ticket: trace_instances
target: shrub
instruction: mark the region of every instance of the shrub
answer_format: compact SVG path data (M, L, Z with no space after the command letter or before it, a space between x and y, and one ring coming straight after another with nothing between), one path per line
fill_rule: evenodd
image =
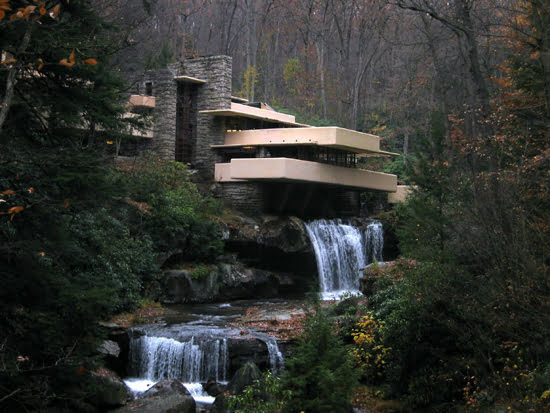
M260 413L279 413L285 408L286 404L292 395L292 391L284 389L282 379L269 371L263 374L261 379L256 381L253 385L246 387L241 394L233 396L229 400L229 408L235 413L247 413L251 412Z
M383 333L384 323L375 319L372 313L369 313L362 317L356 325L351 334L353 338L355 345L350 351L354 358L355 364L360 368L363 379L370 383L377 383L381 382L389 356L392 347L386 347L383 343Z

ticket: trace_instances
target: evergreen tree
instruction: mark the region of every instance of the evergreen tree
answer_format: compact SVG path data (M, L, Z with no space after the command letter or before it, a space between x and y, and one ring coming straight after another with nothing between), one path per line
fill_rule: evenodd
M283 381L286 388L291 391L291 398L286 407L286 411L291 412L305 411L310 412L348 412L353 389L357 384L357 375L351 366L350 357L345 347L335 333L330 319L324 310L317 306L316 313L308 317L304 333L292 355L286 363L287 369Z
M112 131L122 131L120 96L121 82L108 71L108 59L112 49L108 36L108 28L91 9L91 2L86 0L33 2L13 0L0 2L0 49L4 52L0 77L0 284L0 411L37 411L53 406L55 411L78 410L73 403L86 397L89 391L85 384L88 372L95 365L98 340L102 334L97 322L117 311L133 309L140 298L143 285L157 273L156 258L149 237L134 237L126 223L122 194L111 178L111 173L101 156L104 142Z

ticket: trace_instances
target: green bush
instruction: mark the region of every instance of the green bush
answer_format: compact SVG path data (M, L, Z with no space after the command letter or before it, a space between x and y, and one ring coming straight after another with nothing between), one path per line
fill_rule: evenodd
M288 401L292 396L292 391L284 389L282 379L269 371L263 374L261 379L256 381L253 385L246 387L241 394L233 396L229 400L229 406L232 412L237 413L280 413L285 407Z
M159 255L163 254L176 256L179 260L211 262L220 255L223 249L220 226L213 218L220 213L221 204L210 198L201 196L194 184L190 182L187 169L184 164L147 156L135 166L127 187L131 199L145 204L145 211L136 211L137 215L134 219L136 227L151 238L154 246ZM121 174L119 180L128 178L128 174Z
M197 265L192 269L191 276L194 279L198 280L205 279L209 276L212 271L212 268L206 265Z

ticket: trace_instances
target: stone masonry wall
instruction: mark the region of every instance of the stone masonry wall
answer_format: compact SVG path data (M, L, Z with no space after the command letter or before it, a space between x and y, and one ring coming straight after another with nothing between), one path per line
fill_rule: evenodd
M198 87L197 102L197 111L217 109L230 109L231 102L232 58L227 56L216 56L185 60L183 64L183 74L208 81ZM204 180L214 180L214 169L217 158L216 152L210 146L216 144L223 144L225 139L225 125L222 118L206 114L197 113L197 122L196 141L193 154L193 167L198 170Z
M241 211L252 214L256 214L262 212L264 209L264 193L262 184L256 183L224 183L222 186L222 194L223 198L229 201L233 207Z
M153 112L154 124L154 136L147 147L156 153L161 157L169 159L174 159L175 155L176 115L176 94L177 90L174 77L177 73L179 65L171 65L166 69L162 69L145 73L142 81L139 87L140 93L145 93L147 83L152 83L152 95L156 97L156 105Z

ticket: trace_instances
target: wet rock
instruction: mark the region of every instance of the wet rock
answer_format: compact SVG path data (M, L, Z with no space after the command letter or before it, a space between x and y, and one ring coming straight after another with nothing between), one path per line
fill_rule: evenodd
M234 376L229 383L227 387L228 391L233 394L237 394L241 393L244 389L246 387L253 384L257 380L261 379L262 374L260 370L256 364L250 361L245 364L236 372Z
M160 398L153 398L136 400L121 408L111 411L114 413L196 413L196 406L195 402L191 396L184 396L177 394L171 394Z
M275 247L285 252L297 252L310 250L311 246L307 232L303 221L296 217L278 217L280 218L265 219L258 229L258 234L256 238L258 243L268 246Z
M232 338L228 340L228 352L230 356L228 373L229 377L235 374L249 362L263 369L269 368L269 352L266 343L259 339L249 336L247 332L238 339Z
M179 381L172 379L167 379L159 382L142 394L138 397L140 398L129 403L124 407L113 411L119 413L196 413L196 403L185 387Z
M203 386L204 391L209 395L213 397L216 397L222 393L226 390L226 386L223 385L219 383L214 379L209 379Z
M140 394L139 398L163 397L167 395L174 394L178 394L190 396L190 393L180 381L173 379L166 379L160 381L146 391Z
M162 299L162 303L169 304L183 303L187 302L188 298L192 293L192 284L190 272L185 270L172 270L164 273L163 278L163 288L164 294Z
M100 345L98 349L99 353L109 356L117 358L119 355L121 350L120 347L117 342L110 340L104 340L102 344Z
M166 304L189 303L195 303L230 300L253 298L265 298L277 296L279 292L279 287L290 283L287 276L268 271L245 267L241 264L233 264L221 263L216 266L212 266L209 271L198 277L193 277L193 272L186 270L172 270L165 272L163 280L163 295L162 302Z

